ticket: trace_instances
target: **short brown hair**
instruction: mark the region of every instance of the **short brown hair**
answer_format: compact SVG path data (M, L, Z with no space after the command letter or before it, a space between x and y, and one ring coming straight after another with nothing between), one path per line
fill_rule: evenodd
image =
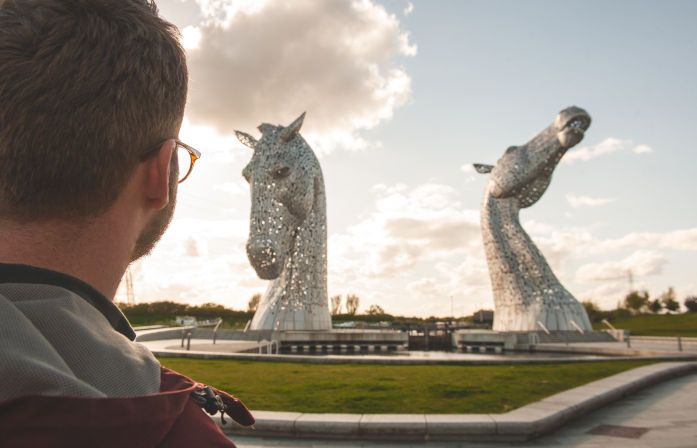
M184 52L178 40L179 34L175 26L160 18L152 0L0 0L0 216L21 221L34 221L44 219L71 219L98 216L112 205L130 178L143 152L173 135L182 119L186 98L188 77Z

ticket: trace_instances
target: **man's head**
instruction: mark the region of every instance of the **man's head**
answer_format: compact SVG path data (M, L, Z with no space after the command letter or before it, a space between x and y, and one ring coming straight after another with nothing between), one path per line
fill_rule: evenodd
M187 72L184 52L178 42L176 27L158 17L155 4L147 0L0 0L0 216L20 222L61 219L82 220L100 215L114 203L130 179L144 152L169 138L175 138L183 116L187 87ZM171 186L172 193L176 188L176 179Z

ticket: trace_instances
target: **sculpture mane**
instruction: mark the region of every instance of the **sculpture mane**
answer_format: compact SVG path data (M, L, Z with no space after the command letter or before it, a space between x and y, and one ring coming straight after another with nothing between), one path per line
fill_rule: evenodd
M258 140L243 132L235 131L239 141L255 150L252 159L243 170L243 175L250 185L251 197L250 232L246 247L248 259L261 279L272 280L261 300L250 326L254 330L331 330L331 324L327 296L327 248L325 187L319 162L312 150L299 133L305 113L287 127L264 123L258 127L263 136Z
M477 172L490 174L485 190L480 214L483 239L494 297L495 313L493 329L499 331L535 331L540 329L540 324L550 331L592 330L585 308L561 284L538 249L519 222L519 210L530 206L538 201L549 185L553 171L567 150L580 142L590 124L590 117L582 108L570 107L559 113L555 122L525 145L509 147L494 166L479 164L474 165Z

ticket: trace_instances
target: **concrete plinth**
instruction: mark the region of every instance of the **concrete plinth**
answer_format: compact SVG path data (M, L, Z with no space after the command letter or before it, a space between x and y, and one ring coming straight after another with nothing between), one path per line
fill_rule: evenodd
M457 347L463 351L471 352L472 351L485 352L489 350L493 351L512 350L515 348L517 341L517 335L514 333L509 333L497 332L489 330L458 330L453 333L453 347Z
M282 351L291 351L293 346L317 347L324 346L329 351L337 350L341 352L349 351L358 352L378 349L384 351L405 349L408 344L408 335L404 332L385 330L333 330L329 331L290 331L274 332L272 338L278 341Z

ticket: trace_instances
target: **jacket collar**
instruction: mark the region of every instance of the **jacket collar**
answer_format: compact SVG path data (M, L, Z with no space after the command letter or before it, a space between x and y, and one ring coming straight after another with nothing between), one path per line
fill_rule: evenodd
M135 339L135 333L125 316L115 305L102 294L90 285L75 277L62 273L29 265L0 263L0 284L9 283L43 284L57 286L68 290L76 294L96 308L107 320L114 329L131 340Z

